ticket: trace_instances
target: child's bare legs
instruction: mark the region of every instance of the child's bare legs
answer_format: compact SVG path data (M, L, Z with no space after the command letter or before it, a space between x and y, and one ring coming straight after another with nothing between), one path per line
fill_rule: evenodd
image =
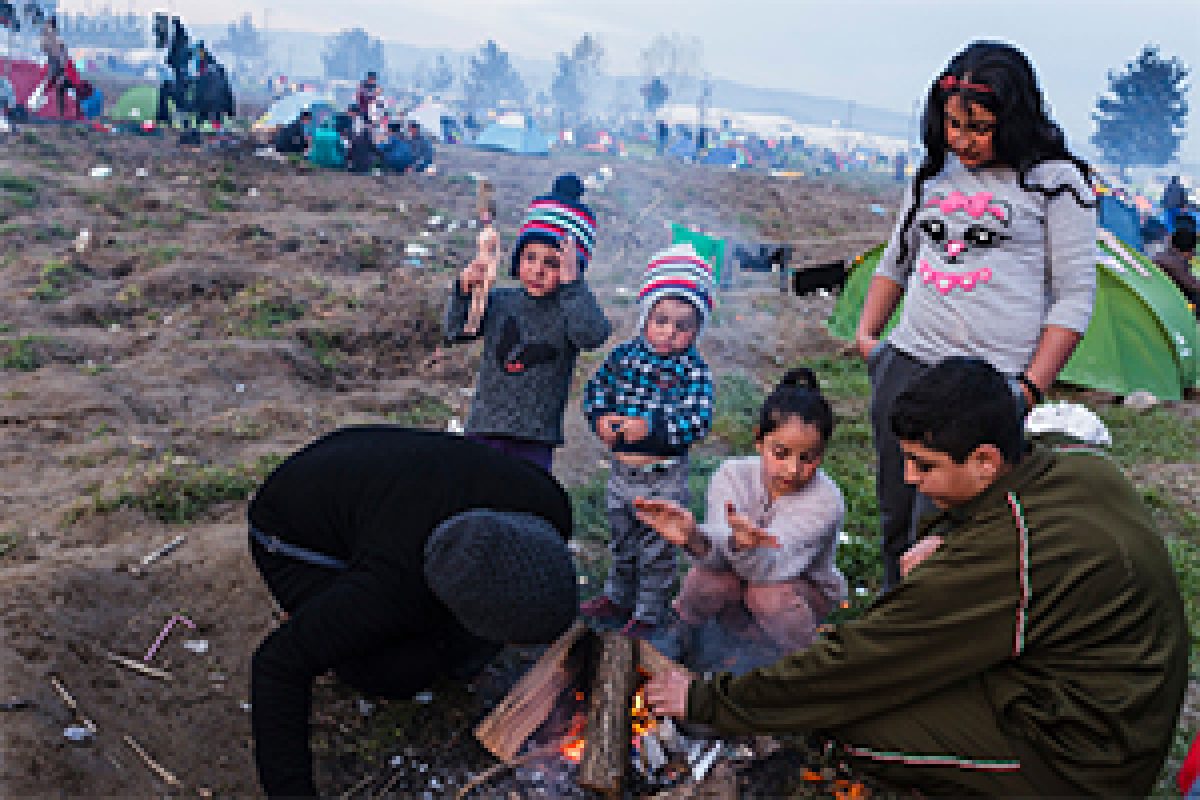
M744 602L755 621L777 647L784 652L792 652L807 648L815 639L817 627L831 609L831 604L823 592L807 580L802 578L791 581L772 583L751 583L746 588Z

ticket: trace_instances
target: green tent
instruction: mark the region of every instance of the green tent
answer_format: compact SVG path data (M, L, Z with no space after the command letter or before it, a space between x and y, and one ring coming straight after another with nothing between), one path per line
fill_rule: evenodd
M1090 326L1059 378L1062 382L1122 394L1145 390L1162 399L1179 400L1186 388L1200 385L1200 337L1195 319L1182 293L1159 267L1103 229L1098 242L1097 294ZM880 245L855 259L842 292L827 323L831 334L852 341L870 280L885 247ZM902 310L898 308L886 329L893 327Z
M158 101L158 88L153 86L136 86L125 91L109 111L108 118L115 120L141 122L155 119Z
M720 285L723 267L725 248L725 240L698 232L677 223L670 223L671 239L671 244L690 244L699 256L709 263L713 268L713 277L715 282Z

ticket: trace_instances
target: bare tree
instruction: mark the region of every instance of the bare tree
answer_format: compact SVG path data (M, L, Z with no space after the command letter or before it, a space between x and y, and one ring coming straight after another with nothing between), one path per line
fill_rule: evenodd
M464 90L467 105L472 111L480 112L506 104L521 106L527 99L528 91L522 78L512 65L508 53L498 47L495 41L488 40L476 55L470 57L464 81Z
M266 39L254 24L250 13L245 13L239 21L229 24L225 38L216 43L216 47L228 54L234 65L236 79L252 74L256 65L264 62L266 57Z
M381 75L385 72L386 64L382 41L369 35L362 27L342 31L326 39L326 47L321 57L323 62L326 76L330 78L352 80L361 79L366 72L373 71Z

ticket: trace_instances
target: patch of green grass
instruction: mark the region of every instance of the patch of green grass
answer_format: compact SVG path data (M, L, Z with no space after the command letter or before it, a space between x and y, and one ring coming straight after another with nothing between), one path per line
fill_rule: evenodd
M207 206L210 212L226 212L232 210L233 206L228 196L220 192L214 192L208 197Z
M33 297L42 303L54 303L66 297L66 288L77 274L77 270L70 265L60 261L50 261L42 269L40 275L40 282L33 288Z
M831 356L825 356L809 360L802 364L813 370L817 377L823 392L829 400L857 398L865 399L870 397L870 384L864 362L858 358Z
M1200 445L1200 419L1184 419L1169 409L1159 407L1143 412L1121 406L1099 409L1099 413L1113 437L1111 453L1123 465L1150 463L1186 463L1195 461L1197 449Z
M182 251L182 247L175 245L160 245L150 248L147 252L144 258L144 263L148 268L153 269L167 265L177 258Z
M734 454L748 454L753 452L754 430L764 398L764 392L753 380L741 373L729 373L718 378L715 389L712 429L711 436L726 443Z
M16 548L20 543L22 538L20 532L13 530L0 532L0 558L6 555L12 550Z
M343 353L338 349L332 337L323 331L311 331L302 336L319 365L326 370L334 370L339 367L344 357Z
M34 240L40 242L46 242L64 239L72 237L72 232L62 224L58 223L53 223L48 225L34 226L31 230Z
M0 369L32 372L42 366L43 360L39 346L48 341L46 337L32 335L6 341L0 341Z
M828 621L835 622L858 616L874 598L882 586L883 569L878 536L878 505L875 490L875 456L870 425L867 421L857 417L839 420L826 451L822 467L841 489L847 512L843 524L844 536L838 547L837 562L849 585L849 607L834 612Z
M297 303L282 303L263 297L257 297L250 305L248 316L241 321L237 328L239 335L247 338L262 339L279 338L278 327L284 323L302 318L304 314L304 308Z
M406 408L388 415L389 419L400 425L418 428L444 429L449 419L453 416L454 410L438 397L424 396L418 401Z
M199 464L181 461L168 452L153 464L137 487L125 486L113 497L96 497L91 509L96 513L108 513L124 508L137 508L166 523L182 524L193 521L214 505L225 502L244 500L254 491L267 474L282 462L283 457L276 455L263 456L253 463L229 466Z
M8 201L18 207L28 209L36 206L38 198L37 183L30 179L13 175L7 172L0 172L0 191L4 192Z

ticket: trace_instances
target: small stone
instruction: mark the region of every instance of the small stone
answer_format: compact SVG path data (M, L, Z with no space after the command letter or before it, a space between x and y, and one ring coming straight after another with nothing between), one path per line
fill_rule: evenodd
M405 760L403 756L397 755L390 758L388 762L390 767L397 769L401 767L405 764Z
M200 655L207 653L209 649L209 644L208 640L198 639L200 640L185 640L183 643L183 647L190 652Z
M1155 395L1147 391L1137 391L1125 397L1123 405L1134 410L1143 412L1154 408L1162 403Z
M246 388L244 383L236 383L234 388L236 393L244 393Z
M65 738L74 743L82 743L91 740L94 736L94 732L90 729L81 725L72 725L67 727L62 731Z
M375 707L375 704L361 698L357 701L359 713L365 717L370 715L373 711Z
M427 705L433 702L434 698L434 693L431 691L423 691L415 694L412 699L417 704Z

